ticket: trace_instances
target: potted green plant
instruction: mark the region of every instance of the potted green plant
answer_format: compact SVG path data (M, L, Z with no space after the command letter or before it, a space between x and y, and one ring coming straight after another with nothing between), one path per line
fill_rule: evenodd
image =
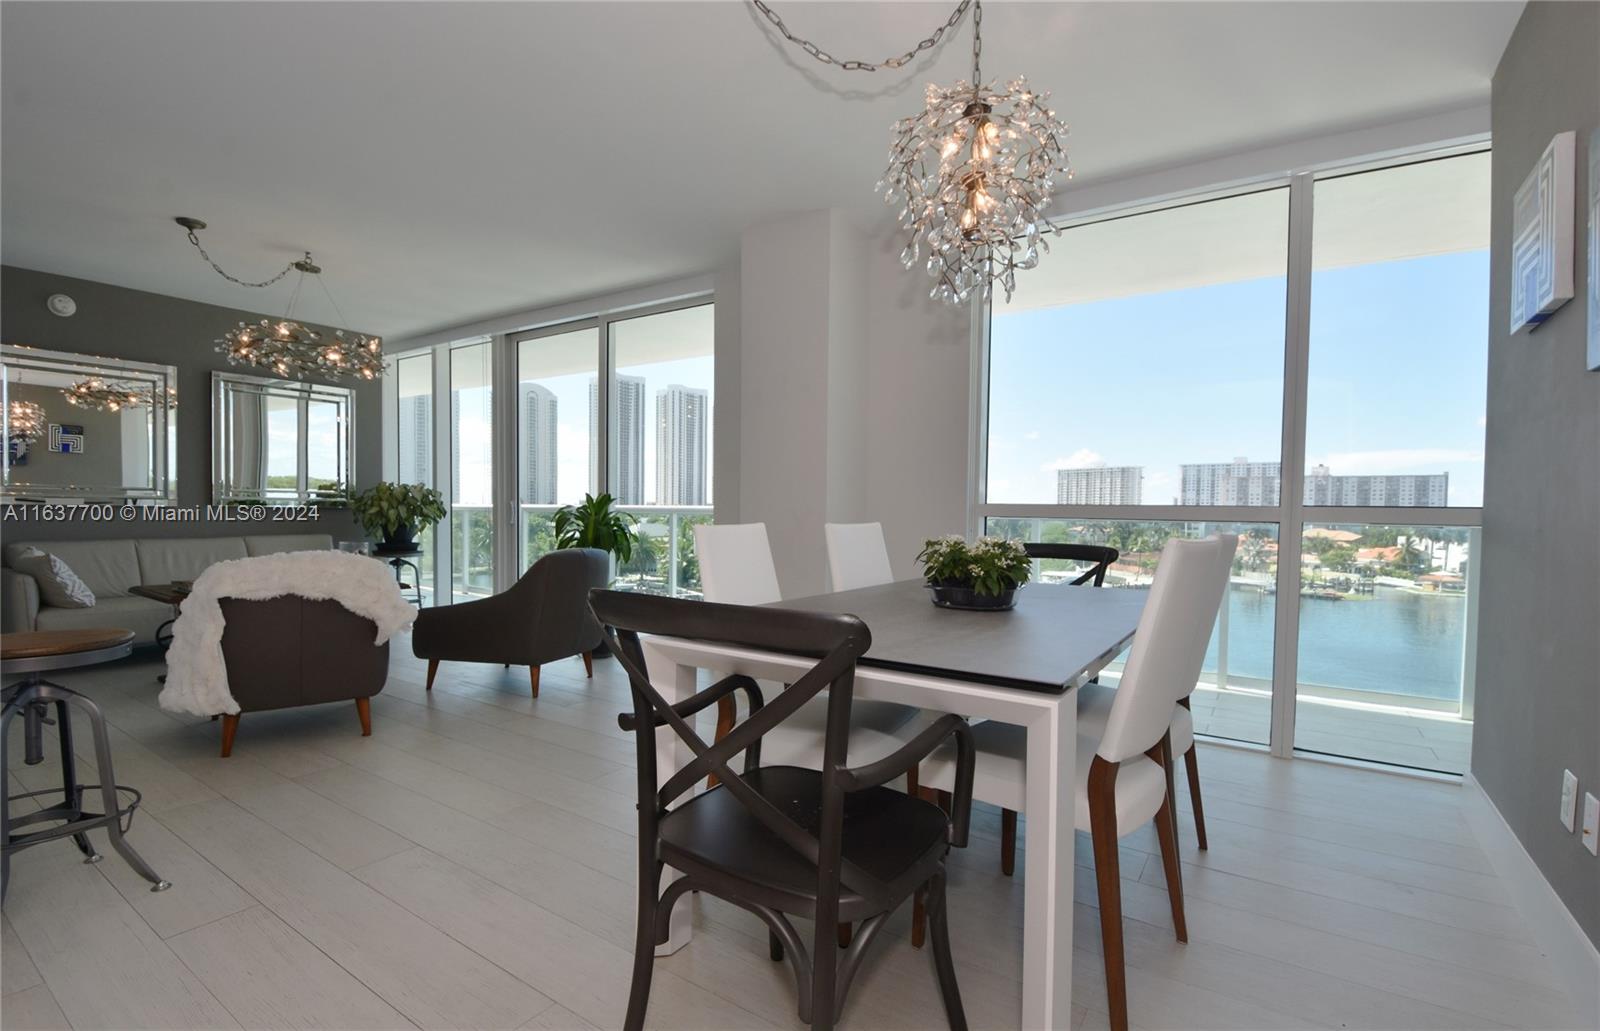
M917 559L923 563L925 580L932 591L934 604L948 608L997 611L1014 607L1016 590L1030 579L1031 562L1021 541L985 535L970 544L958 534L926 539Z
M620 563L626 563L631 559L638 537L631 524L635 521L633 516L614 510L615 500L608 492L597 496L586 494L582 504L562 506L553 516L557 549L580 548L595 548L616 556Z
M383 482L355 495L350 502L350 507L363 528L369 535L382 538L377 550L381 552L408 552L416 549L415 536L444 519L446 511L443 494L436 489L420 484L403 484Z

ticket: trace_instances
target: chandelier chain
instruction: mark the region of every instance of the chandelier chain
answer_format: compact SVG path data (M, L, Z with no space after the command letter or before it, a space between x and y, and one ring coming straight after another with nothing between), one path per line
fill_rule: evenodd
M226 272L208 253L201 244L194 229L187 229L187 238L208 264L223 278L237 285L250 288L264 288L279 282L292 271L294 271L298 262L292 262L271 278L257 282L245 281Z
M981 0L975 0L973 15L974 33L972 53L973 65L972 83L975 91L981 81L980 69L982 44L981 31L981 26L983 14Z
M821 63L835 66L846 71L875 72L886 69L898 69L908 64L920 54L937 46L945 33L958 23L970 7L978 6L978 13L975 17L981 20L981 4L976 0L961 0L943 25L939 26L933 33L902 54L874 62L856 59L839 59L812 42L794 34L775 11L763 0L752 0L753 4L786 40L794 44ZM978 54L982 43L974 41L974 68L976 73Z

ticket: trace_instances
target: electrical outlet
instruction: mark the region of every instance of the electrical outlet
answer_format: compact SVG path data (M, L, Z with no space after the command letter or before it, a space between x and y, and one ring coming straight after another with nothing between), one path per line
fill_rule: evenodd
M1585 847L1593 854L1600 855L1600 799L1591 793L1585 794L1582 834L1582 841Z
M1575 829L1578 790L1579 782L1575 775L1569 770L1564 770L1563 776L1560 805L1560 820L1565 829L1570 832Z

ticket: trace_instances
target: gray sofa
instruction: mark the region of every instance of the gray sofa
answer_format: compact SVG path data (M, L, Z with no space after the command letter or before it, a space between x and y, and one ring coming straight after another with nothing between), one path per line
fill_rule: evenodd
M137 644L154 643L157 628L174 614L171 606L128 593L132 586L161 584L193 579L215 562L281 552L331 549L334 543L328 534L286 534L272 535L159 539L148 538L83 541L7 541L0 553L0 628L5 632L118 626L135 632ZM59 556L95 594L96 605L86 608L67 608L42 604L35 578L11 568L13 556L30 547Z

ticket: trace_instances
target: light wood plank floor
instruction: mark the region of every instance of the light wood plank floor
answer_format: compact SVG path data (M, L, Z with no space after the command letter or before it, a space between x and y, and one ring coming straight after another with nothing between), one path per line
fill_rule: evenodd
M526 670L446 663L430 698L402 639L388 687L374 702L374 737L362 739L350 704L243 717L233 759L216 758L217 724L160 712L155 662L148 657L58 678L100 701L112 726L118 779L146 793L130 838L175 887L155 895L111 852L99 866L83 866L67 841L17 855L0 944L4 1027L615 1028L627 998L633 900L632 744L614 723L627 689L609 659L587 681L577 659L545 667L539 700L528 697ZM1122 842L1131 1020L1140 1028L1563 1028L1577 1026L1546 961L1467 828L1455 786L1202 745L1211 850L1195 850L1191 823L1181 830L1191 942L1174 942L1154 835L1147 828ZM658 964L649 1025L684 1029L798 1027L786 968L767 960L764 927L742 910L694 896L695 943ZM953 857L951 925L967 1013L974 1027L1013 1028L1018 1021L1023 880L998 873L998 811L982 808L971 847ZM944 1027L928 956L908 946L909 913L898 913L852 992L844 1023L849 1028ZM1094 883L1087 839L1080 840L1074 995L1077 1027L1106 1025ZM23 767L16 738L9 752L14 791L49 786L56 766Z

